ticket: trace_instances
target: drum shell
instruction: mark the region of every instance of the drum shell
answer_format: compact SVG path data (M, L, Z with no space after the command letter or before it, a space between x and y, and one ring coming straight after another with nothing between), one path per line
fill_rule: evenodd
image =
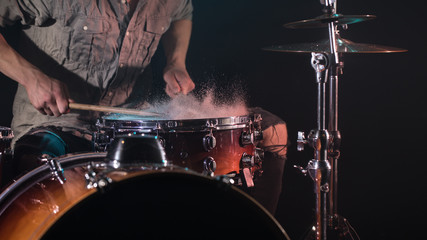
M0 235L6 239L39 239L56 220L62 216L68 209L72 208L75 204L96 191L96 189L87 189L85 179L83 176L84 170L77 164L73 163L74 166L64 172L66 183L62 184L51 175L50 168L46 165L40 167L28 173L6 188L0 196ZM87 165L86 160L90 155L83 154L85 159L83 165ZM91 160L103 161L103 158L96 159L91 156ZM105 153L100 155L104 157Z
M56 178L52 178L49 168L43 166L25 175L0 195L0 236L5 239L56 239L60 236L71 238L82 236L99 238L126 237L167 238L195 238L207 234L205 239L216 239L223 236L240 236L261 234L271 239L283 239L286 235L283 229L269 213L254 200L236 188L215 179L203 176L194 172L178 168L147 170L143 168L115 170L106 174L113 182L108 188L102 189L94 188L88 189L85 177L88 162L98 162L103 158L98 154L89 154L84 162L74 162L63 169L66 180L62 185ZM257 227L249 231L241 230L252 225ZM79 154L79 160L86 154ZM59 160L68 160L67 157Z
M203 139L208 133L203 132L169 133L160 133L159 135L164 141L164 148L166 153L167 159L171 160L175 165L186 167L198 172L205 172L204 162L206 159L211 158L216 162L216 170L214 171L215 175L224 175L233 172L239 173L242 155L254 156L255 147L253 144L245 145L240 144L240 137L245 128L240 128L236 129L213 131L212 134L216 140L216 146L208 152L203 145Z
M105 116L97 125L103 139L109 141L117 136L137 135L146 134L157 136L162 143L166 154L167 159L175 165L189 168L200 173L206 173L206 166L205 161L209 158L213 159L216 164L215 175L223 175L231 173L239 173L242 168L241 161L243 156L255 157L256 142L244 143L241 140L243 134L253 134L254 130L260 128L261 116L239 116L223 118L203 119L194 119L174 120L138 118L131 116L113 114ZM208 136L214 136L216 143L215 147L210 148L206 147L205 138ZM251 170L253 173L261 169L261 163L255 163ZM97 143L95 137L95 145L104 145Z

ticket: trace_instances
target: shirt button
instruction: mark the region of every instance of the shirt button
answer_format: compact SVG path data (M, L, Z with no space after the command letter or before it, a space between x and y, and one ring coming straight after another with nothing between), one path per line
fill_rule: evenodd
M110 98L113 94L114 93L110 91L109 93L108 91L108 95Z
M165 29L165 27L161 27L161 30L164 31Z
M126 0L124 0L120 1L124 4L126 3Z
M87 26L83 26L83 30L86 30L84 31L88 30L88 27Z
M130 36L128 35L130 34L128 30L126 33L126 36Z
M118 66L121 68L125 65L122 63Z

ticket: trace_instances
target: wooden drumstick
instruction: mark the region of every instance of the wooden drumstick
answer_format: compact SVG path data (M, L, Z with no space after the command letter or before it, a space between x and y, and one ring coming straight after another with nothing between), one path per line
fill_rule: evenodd
M75 103L71 103L70 101L69 106L70 109L84 110L93 111L108 112L126 114L144 116L162 116L162 115L158 113L142 111L143 110L131 109L127 108L115 107L96 105L85 104Z

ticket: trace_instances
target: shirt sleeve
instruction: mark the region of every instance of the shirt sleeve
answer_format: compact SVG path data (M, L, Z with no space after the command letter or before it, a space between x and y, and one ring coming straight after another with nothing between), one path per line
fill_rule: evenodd
M192 2L191 0L183 0L175 12L174 17L173 15L172 21L183 20L183 19L192 20L193 7Z
M48 19L51 19L51 14L54 7L54 1L48 0L2 0L0 7L0 27L4 27L12 25L19 22L23 25L28 25L33 24L38 26L42 26Z

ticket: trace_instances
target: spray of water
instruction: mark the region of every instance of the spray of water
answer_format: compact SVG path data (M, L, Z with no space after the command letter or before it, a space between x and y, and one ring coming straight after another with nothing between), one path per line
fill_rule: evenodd
M248 114L247 106L245 100L244 101L245 95L242 89L235 86L229 91L223 91L211 86L212 87L205 87L197 93L191 93L187 95L181 94L169 100L163 101L158 101L154 102L149 110L150 111L164 114L165 118L174 120L185 119L195 119L220 118L234 116L242 116Z

